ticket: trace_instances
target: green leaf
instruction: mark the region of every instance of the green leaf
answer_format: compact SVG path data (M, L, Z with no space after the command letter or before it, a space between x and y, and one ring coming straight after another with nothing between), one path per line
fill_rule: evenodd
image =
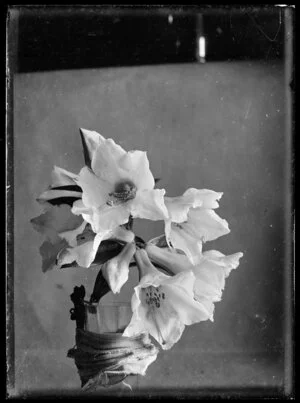
M103 264L109 260L116 256L120 253L124 246L118 242L109 240L106 240L101 242L94 261L91 265L98 265ZM95 281L94 286L93 292L91 296L90 302L98 302L106 294L110 291L110 288L103 276L101 269L100 269Z
M91 170L91 159L89 151L83 134L81 129L79 129L82 142L84 157L85 165L89 167Z
M101 268L100 269L96 278L94 285L93 291L90 298L90 303L98 303L100 299L110 291L110 288L107 282L103 276Z
M116 256L120 253L124 246L124 245L119 242L111 240L105 240L103 241L102 241L99 247L94 260L92 264L97 265L103 264L104 263L110 259Z

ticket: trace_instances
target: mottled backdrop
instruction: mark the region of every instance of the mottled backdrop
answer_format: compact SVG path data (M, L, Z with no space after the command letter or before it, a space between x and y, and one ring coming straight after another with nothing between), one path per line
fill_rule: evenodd
M213 63L60 71L16 75L14 85L14 290L15 338L15 389L12 393L18 395L47 392L56 394L79 393L80 383L73 360L66 357L67 350L74 345L74 324L69 317L69 310L72 306L69 296L74 285L84 284L90 293L97 272L81 269L42 273L39 252L42 237L33 230L29 221L43 211L35 199L50 183L53 164L77 173L84 163L79 132L80 127L97 131L106 137L111 137L125 148L146 150L154 176L162 178L158 187L166 188L169 196L181 195L188 187L204 188L224 192L218 213L229 222L231 233L205 245L205 249L216 249L226 254L243 251L244 255L237 270L228 278L222 301L216 304L215 321L200 323L186 328L182 338L170 351L162 351L145 376L131 380L134 395L144 390L149 393L166 388L177 394L185 393L186 389L200 393L208 389L245 390L262 387L284 388L285 380L285 337L289 329L283 324L286 316L284 302L285 272L286 222L285 210L287 182L287 148L289 136L285 129L286 108L283 65L278 62L264 64L256 62ZM136 230L148 240L163 231L161 223L137 222ZM129 284L124 295L118 298L128 301L131 290Z

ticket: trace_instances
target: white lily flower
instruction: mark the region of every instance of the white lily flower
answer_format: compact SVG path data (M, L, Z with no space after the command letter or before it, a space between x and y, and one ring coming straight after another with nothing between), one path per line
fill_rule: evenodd
M133 313L131 321L123 333L124 336L131 336L146 332L153 336L160 344L163 349L170 349L180 338L186 325L190 325L208 319L210 315L203 304L194 300L193 291L195 277L192 271L182 272L172 277L159 272L150 261L146 251L143 249L136 251L135 258L141 274L141 278L139 283L135 288L131 303Z
M98 234L128 222L129 216L154 220L162 220L168 218L168 212L164 203L165 189L154 189L155 181L149 167L149 162L145 151L126 151L111 139L106 139L98 133L81 129L82 136L86 152L91 165L82 168L76 181L83 192L82 199L75 202L72 209L73 214L80 215L91 224L93 231Z
M232 270L236 269L239 265L239 261L243 256L242 252L232 254L227 256L216 250L209 250L211 251L204 252L201 260L194 269L194 273L196 278L194 289L195 293L195 298L206 306L211 306L212 311L211 313L213 317L214 307L213 303L220 301L225 287L225 280L230 274Z
M151 260L172 273L175 274L192 270L196 278L194 286L194 295L197 300L203 304L210 313L210 319L213 320L214 307L214 303L220 301L225 287L225 280L229 275L231 271L239 266L239 261L242 257L244 253L237 253L226 256L220 252L213 250L208 251L203 253L199 259L196 265L191 264L188 258L184 255L173 251L168 248L160 248L152 244L148 244L146 250Z
M214 240L221 236L230 233L227 221L219 217L212 209L219 208L218 200L222 197L223 193L205 189L201 190L190 188L182 196L171 198L165 196L165 203L169 213L169 217L165 222L165 231L167 242L172 244L174 248L184 251L192 263L196 264L198 255L202 253L202 244L207 241Z
M186 221L187 221L190 208L195 208L199 207L206 208L210 208L210 209L219 207L218 200L222 197L223 193L217 192L211 190L205 189L201 189L189 188L184 192L182 196L174 197L165 197L165 203L167 207L169 213L169 217L172 222L180 223Z
M101 269L103 276L107 282L111 290L114 294L119 293L123 285L127 282L129 273L129 265L131 261L136 250L136 247L134 243L127 243L123 249L118 255L111 259L106 262Z
M86 268L90 267L94 260L101 242L102 240L113 239L120 240L124 242L129 243L133 242L135 236L133 232L121 227L117 227L112 230L108 230L99 234L95 234L91 231L90 231L82 237L77 236L77 241L75 246L73 243L73 247L67 248L65 249L59 254L57 262L58 267L65 265L69 265L75 262L81 267ZM69 235L63 234L66 240L71 236ZM72 241L73 239L73 234L72 235Z

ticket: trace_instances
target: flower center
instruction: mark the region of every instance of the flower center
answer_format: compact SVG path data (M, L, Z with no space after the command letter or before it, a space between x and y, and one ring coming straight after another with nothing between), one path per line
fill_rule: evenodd
M160 308L161 304L161 300L164 300L165 298L165 293L161 291L161 287L157 287L149 286L144 290L145 294L145 301L148 306L154 308Z
M126 202L135 198L137 189L133 182L132 182L128 180L117 183L113 192L109 193L110 198L107 203L109 205L118 205L118 204Z

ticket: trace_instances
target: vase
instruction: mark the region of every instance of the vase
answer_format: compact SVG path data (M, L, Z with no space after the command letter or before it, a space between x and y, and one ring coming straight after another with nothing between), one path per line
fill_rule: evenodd
M96 333L100 334L107 333L122 333L130 321L132 313L131 308L130 302L110 302L102 303L101 301L98 303L90 304L85 302L85 314L86 318L85 325L85 330Z
M92 391L102 387L112 387L120 389L137 387L139 374L144 375L148 365L156 359L158 351L151 341L148 334L143 333L132 337L123 337L123 331L129 323L132 315L131 302L100 300L99 295L103 296L108 292L93 293L89 302L85 298L85 291L84 286L75 287L71 298L75 306L71 310L71 319L76 321L75 346L68 351L68 357L73 358L81 381L82 388L87 391ZM98 291L106 288L104 283L104 288L98 284ZM124 379L129 378L125 384Z

